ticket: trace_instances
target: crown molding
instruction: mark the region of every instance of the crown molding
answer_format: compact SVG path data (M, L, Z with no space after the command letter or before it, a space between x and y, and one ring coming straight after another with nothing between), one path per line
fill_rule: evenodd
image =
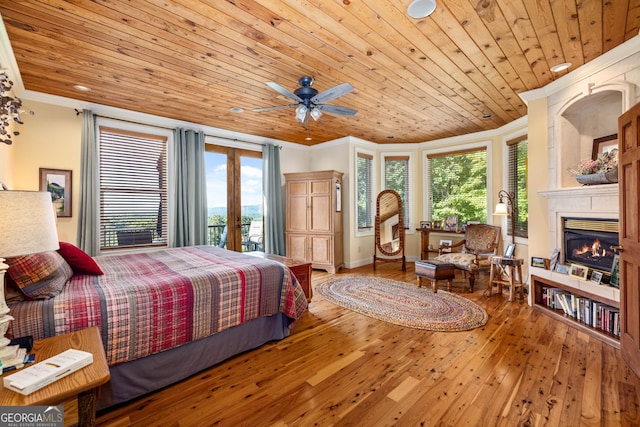
M547 97L576 83L589 78L595 74L610 67L619 62L631 56L640 52L640 35L637 35L629 40L559 78L543 87L520 93L520 97L528 104L530 101L542 98Z

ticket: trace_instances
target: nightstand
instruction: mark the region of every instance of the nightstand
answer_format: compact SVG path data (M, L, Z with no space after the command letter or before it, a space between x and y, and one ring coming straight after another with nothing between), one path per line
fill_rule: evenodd
M98 388L109 381L110 375L102 342L98 329L94 327L74 332L36 341L35 340L32 351L36 356L35 364L71 348L93 353L93 362L89 365L26 396L4 388L0 389L0 406L15 406L56 405L62 403L72 398L78 398L78 426L93 426L95 422L95 408ZM4 376L9 376L14 372L8 372Z
M281 263L288 267L297 279L301 286L305 294L307 301L310 302L312 298L312 288L311 284L312 264L304 261L296 261L282 256L256 251L249 252L244 252L244 254L260 257L276 261Z

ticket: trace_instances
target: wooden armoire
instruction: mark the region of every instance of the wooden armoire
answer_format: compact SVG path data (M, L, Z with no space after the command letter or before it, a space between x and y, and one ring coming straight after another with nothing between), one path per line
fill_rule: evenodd
M285 173L286 191L286 224L285 228L287 257L296 260L311 262L313 268L323 269L332 274L344 267L343 252L342 206L341 199L343 173L332 170L296 173Z

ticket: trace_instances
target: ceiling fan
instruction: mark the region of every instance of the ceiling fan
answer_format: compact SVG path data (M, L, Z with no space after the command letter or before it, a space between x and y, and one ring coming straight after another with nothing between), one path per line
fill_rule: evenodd
M303 76L298 81L301 86L292 92L274 82L266 82L265 84L274 90L297 102L289 105L260 108L253 109L252 111L257 112L274 110L288 108L295 108L296 120L301 124L306 124L310 116L317 121L323 113L351 116L356 114L357 110L345 107L323 104L323 102L329 101L345 94L353 90L353 86L348 83L343 83L334 87L319 93L316 89L311 87L314 81L313 77L307 76Z

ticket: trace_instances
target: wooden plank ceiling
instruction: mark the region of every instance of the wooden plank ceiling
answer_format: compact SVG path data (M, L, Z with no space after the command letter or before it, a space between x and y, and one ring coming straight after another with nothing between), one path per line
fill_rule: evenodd
M26 89L307 145L311 145L349 135L378 143L421 142L499 127L526 114L526 108L518 93L542 87L567 72L551 73L550 66L570 61L570 71L637 35L640 23L640 0L439 0L435 12L425 19L412 19L405 13L411 0L145 0L27 0L0 2L0 10ZM287 105L293 102L265 85L269 80L293 91L304 74L315 78L314 88L322 91L348 81L356 89L327 103L359 110L353 117L326 114L304 126L297 123L294 108L253 113L252 108ZM80 92L72 86L85 85L92 91ZM233 106L244 109L244 113L231 113Z

